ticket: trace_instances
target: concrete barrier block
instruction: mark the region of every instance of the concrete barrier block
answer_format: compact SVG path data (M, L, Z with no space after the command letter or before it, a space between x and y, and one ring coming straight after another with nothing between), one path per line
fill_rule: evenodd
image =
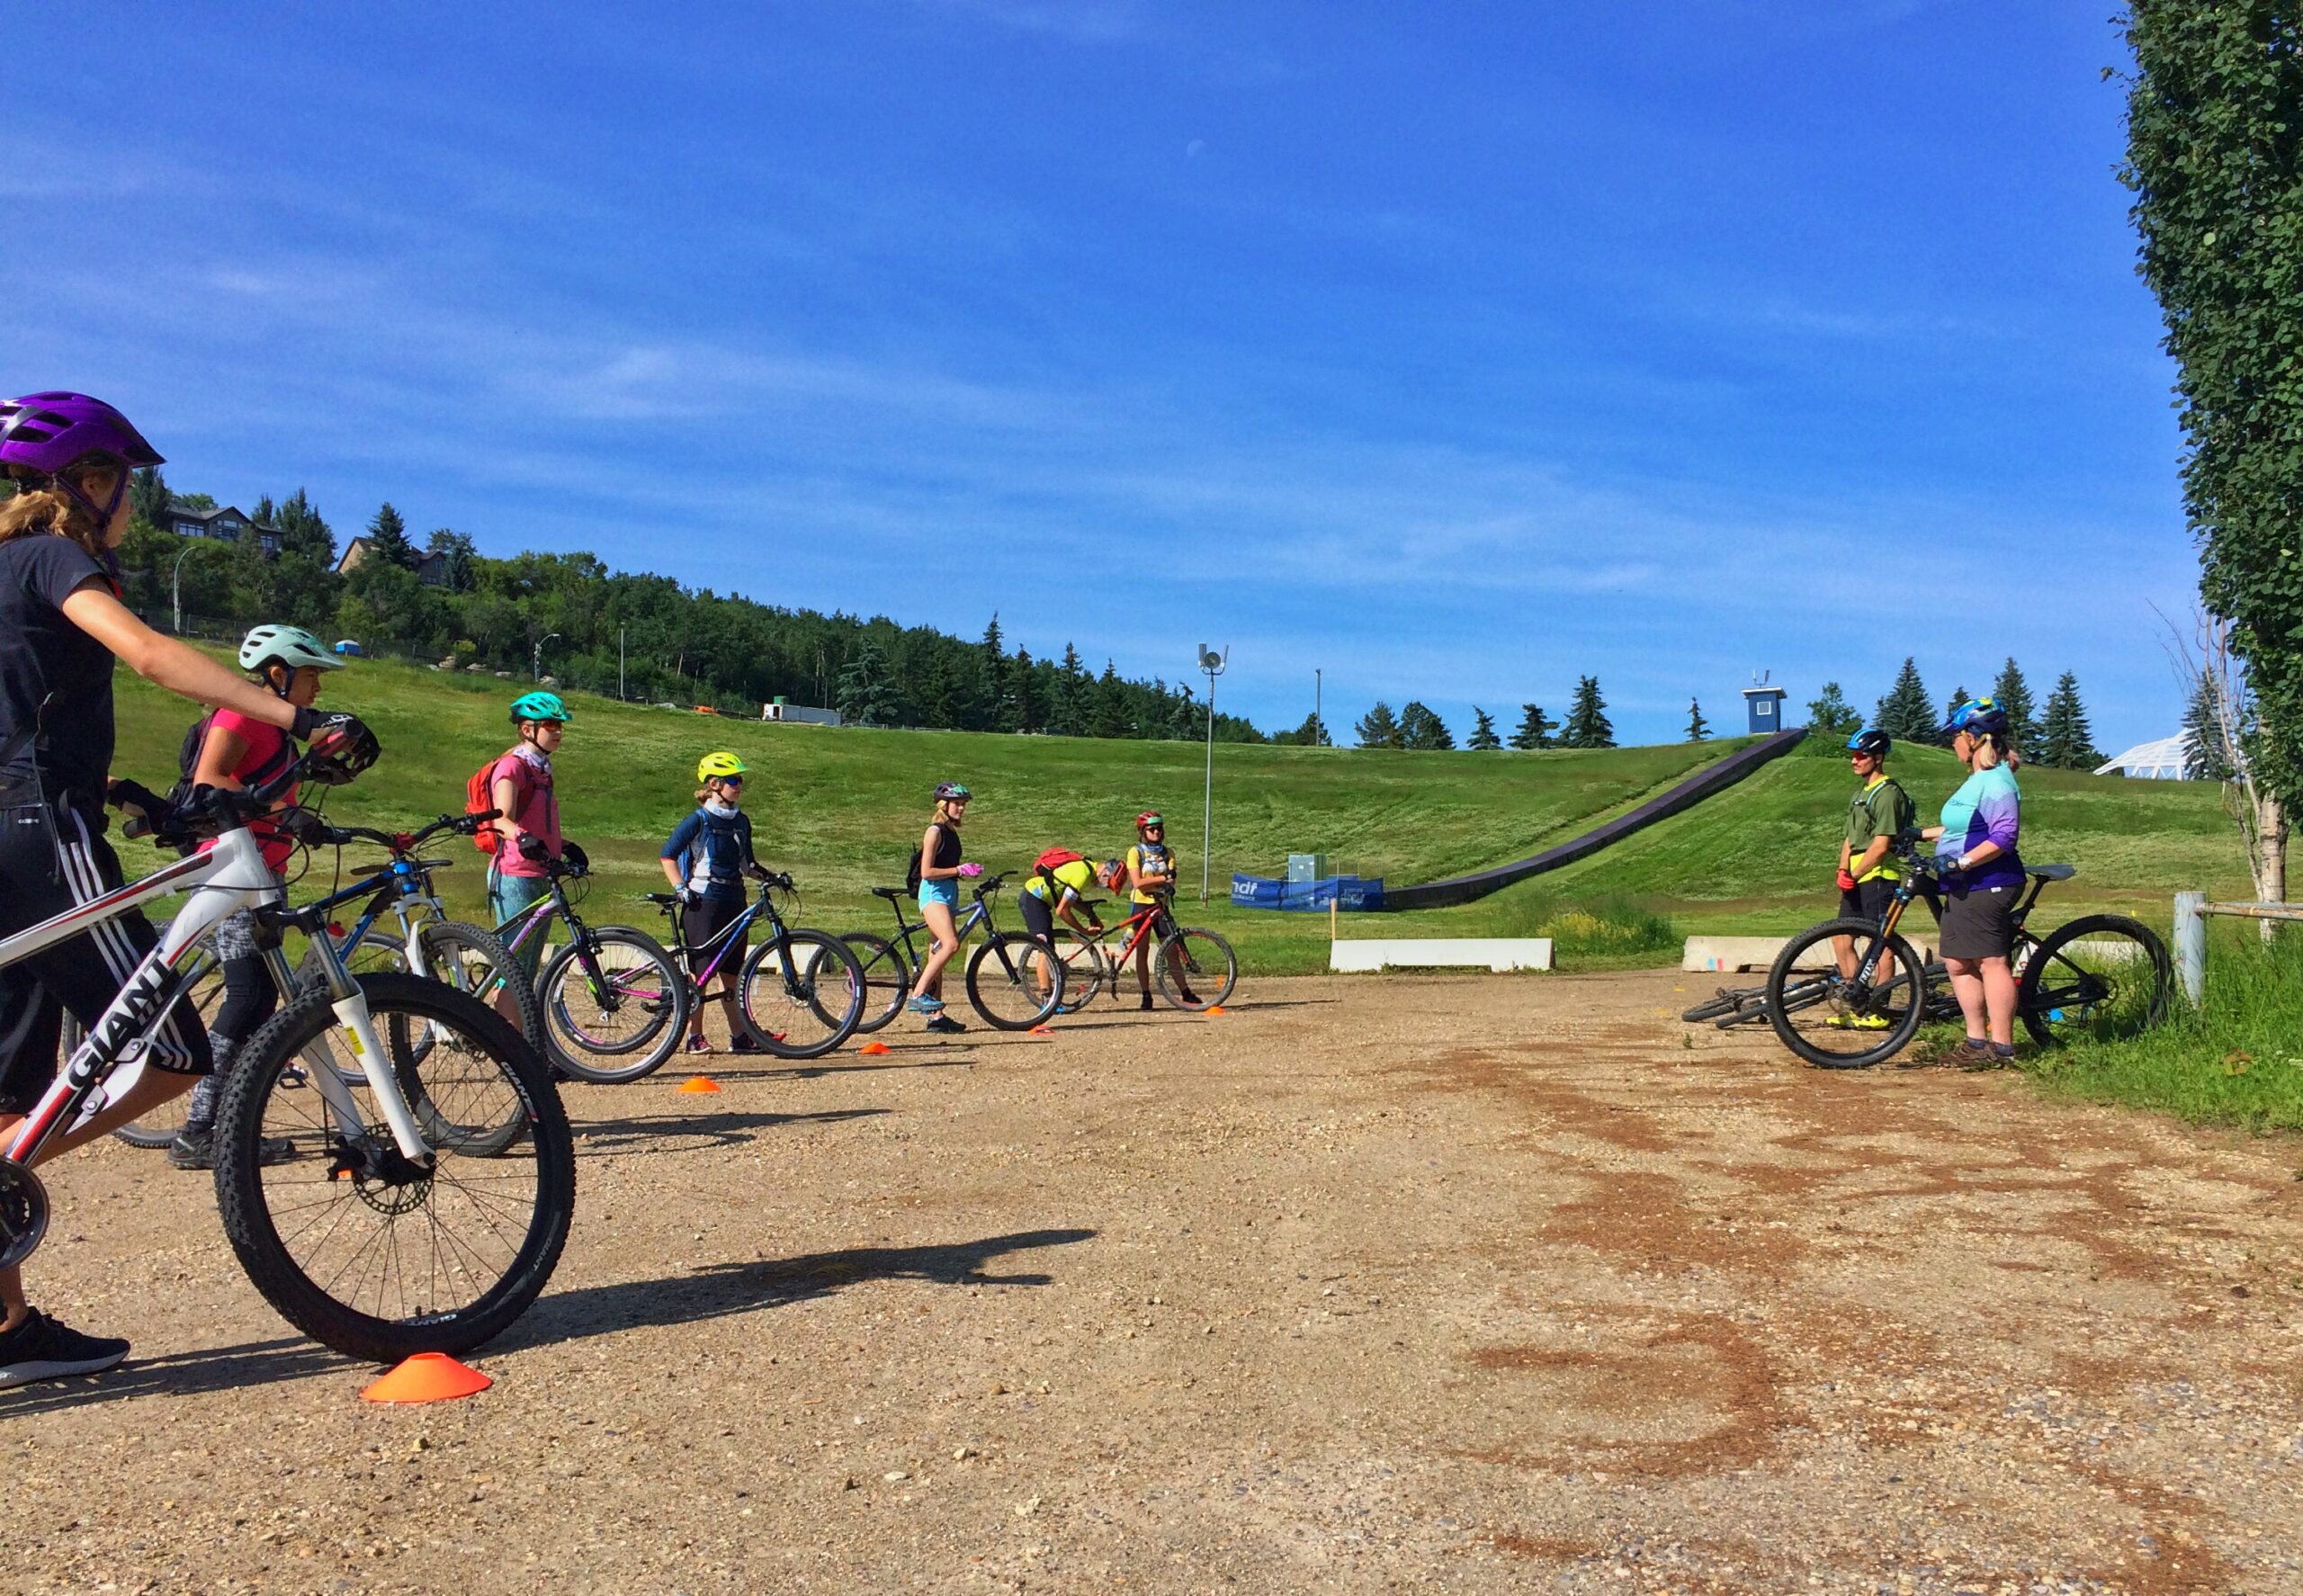
M1499 973L1520 970L1548 970L1553 968L1553 946L1550 938L1372 938L1340 940L1331 943L1331 971L1338 973L1373 973L1387 968L1483 968Z

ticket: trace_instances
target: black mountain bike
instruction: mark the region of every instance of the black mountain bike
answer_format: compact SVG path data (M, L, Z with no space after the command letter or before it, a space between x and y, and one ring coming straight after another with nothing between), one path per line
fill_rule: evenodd
M1025 1030L1047 1021L1064 1003L1064 967L1051 949L1028 936L1004 934L994 923L990 901L1013 872L986 878L972 890L973 906L955 922L962 944L980 927L987 939L967 958L964 979L971 1004L988 1024L1000 1029ZM860 931L841 938L854 953L865 983L865 1015L857 1029L868 1033L883 1027L901 1013L923 957L913 938L927 930L925 921L907 921L904 906L917 896L897 888L876 887L872 893L890 902L898 927L895 942Z
M1853 917L1826 920L1793 937L1778 955L1763 992L1764 1013L1779 1038L1797 1057L1824 1068L1859 1068L1881 1063L1904 1049L1929 1018L1958 1019L1958 1005L1936 987L1943 966L1924 964L1896 928L1913 897L1940 892L1934 858L1921 853L1919 833L1907 829L1893 840L1904 873L1878 921ZM2133 1035L2159 1022L2171 1002L2173 984L2171 960L2164 943L2151 928L2128 917L2108 914L2083 916L2039 938L2029 932L2027 919L2048 883L2069 880L2076 872L2066 864L2028 866L2029 888L2012 910L2014 937L2009 959L2017 977L2017 1012L2031 1038L2041 1046L2079 1036L2109 1039ZM1841 937L1851 941L1856 961L1852 976L1842 976L1830 945ZM1803 970L1812 961L1829 964L1823 970Z
M746 957L737 984L739 1021L755 1046L779 1058L809 1060L831 1052L854 1035L865 1015L866 982L856 955L845 941L821 930L790 928L777 911L773 894L796 892L789 874L764 873L758 878L758 900L697 950L687 947L681 900L677 893L651 892L645 897L672 919L672 952L682 975L675 992L674 1035L685 1035L695 1004L710 1000L704 990L749 926L764 917L770 932ZM656 1066L650 1062L644 1070L613 1076L616 1080L633 1079Z

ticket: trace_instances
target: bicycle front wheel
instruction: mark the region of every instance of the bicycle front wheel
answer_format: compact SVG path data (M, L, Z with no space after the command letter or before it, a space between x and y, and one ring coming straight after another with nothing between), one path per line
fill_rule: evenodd
M1854 916L1813 926L1787 943L1771 967L1766 991L1767 1015L1779 1038L1800 1059L1822 1068L1862 1068L1885 1061L1909 1045L1925 1017L1927 992L1922 964L1909 943L1898 936L1883 936L1877 922ZM1859 986L1841 977L1833 943L1842 936L1851 940L1859 975L1868 964L1869 979Z
M384 973L360 979L395 1080L416 1080L424 1097L461 1123L517 1118L526 1143L516 1156L479 1159L439 1143L427 1170L400 1153L365 1075L342 1050L327 994L308 991L257 1031L225 1088L219 1109L215 1182L225 1232L252 1283L282 1316L320 1342L347 1356L389 1363L423 1351L465 1352L499 1334L531 1305L551 1276L574 1213L575 1161L569 1125L538 1054L491 1009L436 982ZM326 1059L338 1080L326 1091L299 1055ZM267 1139L285 1138L293 1156L268 1163L259 1152ZM429 1041L421 1060L403 1048L417 1035ZM357 1123L338 1110L348 1098Z
M473 925L437 920L423 926L418 933L426 975L470 997L502 1014L499 1000L519 1016L523 1038L533 1046L543 1030L541 1009L532 985L497 937ZM472 1121L436 1102L423 1091L414 1071L402 1080L426 1139L436 1145L452 1145L468 1156L481 1157L500 1153L516 1142L525 1124L514 1098L495 1098L489 1105L495 1116ZM432 1042L428 1033L419 1030L390 1037L395 1054L421 1060ZM405 1020L395 1015L392 1023L405 1027Z
M536 983L551 1062L569 1076L595 1084L622 1084L642 1078L659 1068L679 1045L691 1000L686 978L669 953L645 933L630 928L609 927L589 932L595 954L588 968L582 939L572 941L556 953Z
M2173 999L2173 979L2170 956L2164 944L2149 927L2124 916L2097 915L2079 918L2056 930L2032 948L2018 982L2018 1010L2033 1041L2042 1045L2078 1039L2115 1040L2132 1036L2163 1020Z
M1161 942L1154 962L1155 981L1163 998L1175 1008L1199 1012L1227 1001L1237 984L1237 957L1227 940L1211 929L1181 927Z
M1026 1030L1044 1022L1062 1007L1066 973L1062 962L1036 939L996 937L975 948L965 970L965 985L972 1005L988 1023L999 1029Z
M869 1034L883 1028L901 1012L911 986L913 976L901 950L889 941L866 933L850 933L841 937L856 960L865 986L864 1011L856 1029L860 1034Z
M816 1058L837 1048L856 1031L864 1016L866 994L864 973L847 942L820 930L793 930L780 943L773 937L755 948L745 964L739 987L739 1007L757 1042L777 1057L798 1060Z
M1058 954L1065 966L1062 1001L1058 1011L1064 1014L1079 1013L1088 1008L1102 991L1107 977L1105 956L1099 942L1075 932L1062 933L1058 942Z

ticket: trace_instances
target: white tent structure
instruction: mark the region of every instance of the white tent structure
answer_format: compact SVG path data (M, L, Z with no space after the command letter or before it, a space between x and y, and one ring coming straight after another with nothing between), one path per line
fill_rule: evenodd
M2135 779L2185 779L2190 740L2188 732L2137 745L2095 768L2094 775L2118 774Z

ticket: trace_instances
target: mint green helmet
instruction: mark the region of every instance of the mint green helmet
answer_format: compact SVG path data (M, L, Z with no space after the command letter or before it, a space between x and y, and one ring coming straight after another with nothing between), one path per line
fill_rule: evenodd
M525 721L566 722L571 718L566 705L555 693L536 691L522 695L510 705L510 717L514 722Z
M292 669L308 667L326 672L343 668L345 661L331 654L317 636L301 627L267 623L255 627L246 633L237 658L242 669L253 672L276 662Z

